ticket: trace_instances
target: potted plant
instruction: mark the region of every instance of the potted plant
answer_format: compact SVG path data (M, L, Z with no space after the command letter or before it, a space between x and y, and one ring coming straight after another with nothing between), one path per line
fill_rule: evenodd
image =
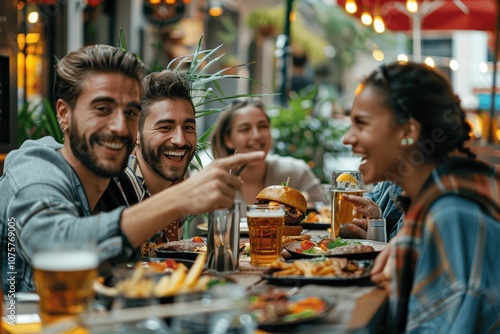
M289 99L287 106L278 106L269 110L272 124L272 132L274 143L274 153L285 156L292 156L304 160L309 166L322 183L329 183L329 175L326 174L324 168L324 159L326 154L337 154L343 152L348 152L348 148L342 144L341 139L348 129L350 124L338 122L332 118L314 114L314 111L322 101L318 100L318 86L314 86L310 89L305 89Z

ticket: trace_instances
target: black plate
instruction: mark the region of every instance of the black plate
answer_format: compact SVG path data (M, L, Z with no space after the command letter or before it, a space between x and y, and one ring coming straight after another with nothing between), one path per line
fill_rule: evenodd
M261 274L264 279L268 281L268 283L277 285L302 286L307 284L330 285L363 285L368 283L371 284L370 279L370 270L373 265L373 260L354 260L357 264L365 269L364 274L357 277L347 276L349 277L335 276L305 277L306 276L273 276L273 273L279 269L270 268L266 270ZM318 261L323 260L326 258L317 258L310 261ZM303 260L294 260L297 261L305 261Z
M124 263L118 264L113 266L112 272L108 271L100 273L104 278L102 284L106 287L110 287L114 286L116 279L120 276L122 271L124 275L127 270L134 267L136 262L161 262L169 259L174 260L179 263L183 263L188 269L192 267L194 261L185 259L171 258L161 258L141 257L134 262ZM98 307L102 307L109 311L111 309L114 297L110 296L97 292L96 291L95 300ZM136 302L138 306L141 302L144 303L144 300L138 299Z
M159 258L164 258L183 259L190 260L194 261L201 252L197 252L187 249L194 249L195 246L200 247L206 244L206 238L204 238L204 243L199 242L193 243L192 239L188 239L172 242L178 244L179 250L171 250L165 249L160 247L155 250L156 256Z
M325 318L329 311L334 307L335 303L334 299L329 297L322 296L320 297L316 296L326 303L325 309L321 312L308 317L300 318L292 320L287 321L286 317L281 317L277 319L270 321L263 321L258 324L258 328L262 330L271 332L275 330L280 330L278 331L283 332L284 326L293 326L318 320ZM306 295L295 295L288 298L289 301L298 301L312 296Z
M363 244L372 246L375 250L374 252L354 253L330 254L314 254L302 253L296 250L297 248L301 249L301 241L286 244L284 247L292 257L297 259L304 258L309 258L309 259L321 257L345 257L351 259L361 260L366 259L374 259L379 253L387 244L382 242L368 240L358 239L343 239L343 240L355 242L359 242Z
M331 223L315 222L314 223L310 222L302 222L301 225L304 229L315 230L326 230L331 227Z
M171 251L167 250L157 249L156 254L158 258L170 258L182 260L187 260L194 261L200 252L179 251Z

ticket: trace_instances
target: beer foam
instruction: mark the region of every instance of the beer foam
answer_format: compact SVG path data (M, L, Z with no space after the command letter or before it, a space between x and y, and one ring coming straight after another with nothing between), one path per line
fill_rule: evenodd
M84 250L71 250L63 253L53 252L43 252L35 254L32 259L33 267L44 270L55 271L70 271L83 270L97 268L99 261L97 254L95 253Z
M257 210L255 211L247 211L247 217L283 217L285 216L285 212L281 210L267 210L263 211Z

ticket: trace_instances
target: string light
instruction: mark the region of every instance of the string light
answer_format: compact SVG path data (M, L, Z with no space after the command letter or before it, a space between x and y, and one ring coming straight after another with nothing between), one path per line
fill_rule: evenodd
M405 54L401 54L399 55L398 55L397 59L399 62L403 62L407 63L409 61L409 57Z
M385 57L384 52L379 49L377 49L372 52L372 54L373 58L378 61L383 61Z
M459 65L457 61L453 59L449 61L449 66L451 70L456 71L459 69Z
M368 26L372 24L373 20L372 16L371 15L368 11L364 10L361 15L361 21L364 25Z
M418 4L416 0L407 0L406 5L407 10L411 13L416 13L418 10Z
M480 62L479 67L480 72L483 73L487 73L488 71L488 66L486 62Z
M376 33L383 33L385 30L385 24L381 16L379 15L375 15L373 21L373 27Z
M210 16L217 17L222 15L223 11L223 9L220 2L217 0L210 0L210 5L209 10L208 12Z
M347 0L345 4L345 8L348 13L353 14L357 12L357 5L355 1L356 0Z
M428 66L433 68L435 67L435 63L434 59L430 57L426 57L424 61L424 63Z
M27 18L29 23L35 24L34 23L38 22L39 16L38 12L37 11L33 11L29 13Z

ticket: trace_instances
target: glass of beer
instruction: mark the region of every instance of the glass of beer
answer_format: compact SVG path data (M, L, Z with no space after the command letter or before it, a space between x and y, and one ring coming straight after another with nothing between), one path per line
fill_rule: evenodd
M281 259L283 230L285 218L285 209L283 205L257 204L247 205L247 222L249 230L250 256L250 261L252 266L263 266L268 265Z
M356 213L354 210L355 205L347 201L343 198L343 194L362 196L364 191L364 187L361 171L338 170L333 172L332 176L331 205L332 212L331 229L331 237L334 238L339 237L339 233L341 224L350 223L355 218L363 218L362 214Z
M93 283L97 276L97 269L99 261L97 248L95 244L79 243L48 243L37 248L34 252L32 259L32 263L34 270L34 280L36 291L40 298L39 309L43 327L61 320L89 311L90 304L94 297Z

